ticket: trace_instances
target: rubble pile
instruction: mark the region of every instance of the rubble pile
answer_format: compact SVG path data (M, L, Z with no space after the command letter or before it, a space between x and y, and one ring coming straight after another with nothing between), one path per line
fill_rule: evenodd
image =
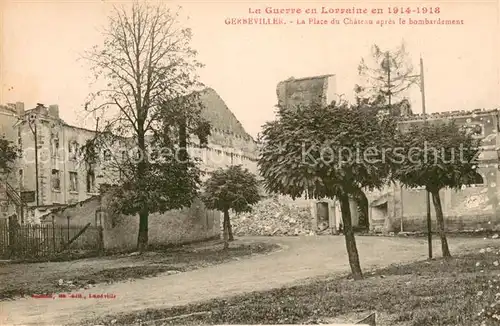
M253 212L236 214L231 214L231 223L234 235L238 236L249 235L280 236L309 235L313 235L310 208L307 206L300 206L293 202L282 201L276 197L263 200L253 206Z

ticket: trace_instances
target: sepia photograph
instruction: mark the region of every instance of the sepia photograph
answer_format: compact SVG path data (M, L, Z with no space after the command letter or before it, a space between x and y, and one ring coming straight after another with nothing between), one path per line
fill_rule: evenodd
M500 326L500 0L467 1L361 0L304 1L272 0L0 0L0 325L122 326L227 325Z

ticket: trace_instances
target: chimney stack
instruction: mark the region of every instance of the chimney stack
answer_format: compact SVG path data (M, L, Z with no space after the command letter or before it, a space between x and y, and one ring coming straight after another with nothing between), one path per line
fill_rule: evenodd
M50 117L54 118L59 119L59 108L57 104L53 104L55 105L49 105L48 112Z
M23 116L25 113L24 103L22 102L16 102L15 104L16 112L19 116Z

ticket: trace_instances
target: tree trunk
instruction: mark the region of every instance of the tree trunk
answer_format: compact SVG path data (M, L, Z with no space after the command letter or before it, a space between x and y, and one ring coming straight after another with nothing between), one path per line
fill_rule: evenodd
M229 214L228 215L227 221L228 231L228 237L229 241L234 241L234 238L232 230L232 226L230 221Z
M349 261L353 277L356 280L362 279L363 277L360 265L358 252L357 249L354 234L352 227L351 215L348 195L343 195L339 197L340 202L343 226L343 231L345 238Z
M147 210L144 210L139 213L139 228L138 239L137 250L142 253L143 252L147 251L148 243L148 217L149 215Z
M445 226L443 214L440 197L439 191L431 191L433 202L435 209L439 235L441 240L442 254L445 258L451 257L451 254L448 245L445 230Z
M138 146L140 151L139 155L140 160L137 166L137 180L141 180L144 179L147 173L148 165L146 153L145 135L144 126L144 119L141 119L141 110L138 110L138 134L137 132L138 140ZM141 203L141 208L139 212L139 230L138 235L137 250L142 253L147 250L148 244L148 222L149 212L148 205L145 198L143 197L144 202ZM138 189L139 191L143 191L142 189Z
M179 127L179 144L180 150L179 155L179 159L181 163L186 163L188 158L187 147L187 122L185 118L186 117L182 117L178 127Z
M224 245L224 249L228 249L229 245L228 239L229 237L229 211L227 210L224 211L223 228L223 233Z

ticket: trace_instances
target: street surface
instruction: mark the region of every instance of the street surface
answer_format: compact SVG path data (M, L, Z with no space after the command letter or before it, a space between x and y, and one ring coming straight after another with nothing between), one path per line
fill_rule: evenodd
M282 245L283 249L263 256L258 256L173 275L162 274L156 277L106 285L100 285L91 289L77 292L88 299L78 298L55 299L39 298L25 298L12 301L4 301L0 303L0 325L20 324L25 325L54 325L75 324L85 319L152 308L159 309L254 291L260 291L285 286L314 277L348 273L349 268L343 236L311 236L309 237L261 237L245 238L245 241L258 241L273 242ZM425 259L427 254L426 240L422 238L379 237L357 236L357 242L363 271L392 264ZM457 254L483 247L495 240L478 238L450 238L449 242L452 254ZM435 241L434 248L437 256L440 249L439 242ZM89 298L90 295L107 295L108 298Z

